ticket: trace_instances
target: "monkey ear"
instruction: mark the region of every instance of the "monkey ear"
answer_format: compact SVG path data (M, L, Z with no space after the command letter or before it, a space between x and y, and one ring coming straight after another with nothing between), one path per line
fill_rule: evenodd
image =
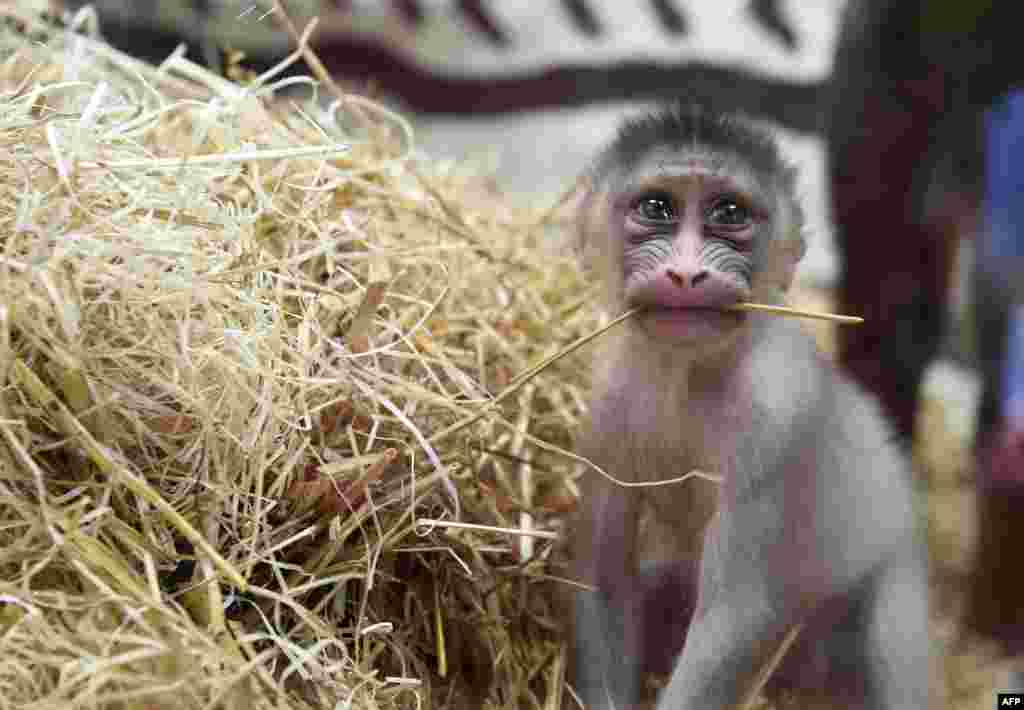
M794 279L797 266L806 253L806 241L799 226L794 225L783 238L773 242L768 257L766 272L769 282L776 283L783 292L788 291Z
M588 224L593 203L593 181L585 175L578 178L574 186L568 193L564 199L565 209L574 216L574 222L575 228L571 245L576 256L582 260L587 237Z
M578 213L583 208L583 202L586 198L594 189L594 180L589 174L582 174L575 182L568 192L565 201L567 208Z
M600 208L601 201L600 196L594 189L594 181L588 176L583 176L578 181L575 189L571 194L567 202L571 209L575 214L575 228L572 241L572 248L582 266L589 270L595 257L594 250L601 248L602 244L595 244L595 235L605 226L600 224L602 216Z
M794 265L800 262L806 254L807 248L807 244L802 225L796 224L790 230L784 243L786 249L789 253Z

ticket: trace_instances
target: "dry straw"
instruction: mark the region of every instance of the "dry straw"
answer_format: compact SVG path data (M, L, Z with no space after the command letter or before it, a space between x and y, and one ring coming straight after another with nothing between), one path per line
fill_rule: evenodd
M509 207L474 170L421 160L402 117L358 97L304 101L275 98L281 68L235 85L174 55L154 70L99 42L88 10L74 17L68 30L49 26L18 4L1 6L0 66L0 708L214 708L558 707L566 654L557 633L564 613L552 602L562 574L552 540L573 500L578 463L566 455L582 409L586 367L577 353L534 371L531 366L596 328L578 270L553 248L564 225L560 210ZM302 54L311 26L296 34Z

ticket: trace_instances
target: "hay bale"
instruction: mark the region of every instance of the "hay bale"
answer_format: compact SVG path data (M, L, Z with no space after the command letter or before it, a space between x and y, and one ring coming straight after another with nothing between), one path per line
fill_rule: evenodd
M119 54L91 35L89 17L80 13L71 30L54 27L17 5L0 8L8 20L0 35L0 707L179 708L428 707L441 701L484 707L557 707L565 660L550 600L560 570L551 555L561 516L573 503L577 463L564 454L583 408L586 369L579 354L558 361L524 384L513 377L595 326L582 280L571 260L548 248L565 226L557 211L508 207L477 176L417 158L405 120L368 100L348 96L332 111L273 99L273 75L231 85L174 55L157 71ZM420 518L456 520L531 534L416 524Z

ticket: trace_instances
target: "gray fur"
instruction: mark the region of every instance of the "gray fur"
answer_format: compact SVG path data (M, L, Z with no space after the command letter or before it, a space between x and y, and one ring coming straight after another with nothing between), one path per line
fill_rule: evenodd
M796 645L770 683L769 690L830 690L841 706L891 710L928 707L930 670L925 557L918 535L909 468L874 402L836 371L796 322L771 316L748 313L739 327L703 342L660 340L632 320L598 358L589 426L581 439L581 452L604 470L625 481L660 481L698 470L721 477L720 487L701 479L652 488L621 488L590 471L584 479L582 503L573 538L575 572L600 590L579 595L575 618L575 685L589 708L626 707L641 700L641 671L663 665L661 656L678 652L689 613L694 614L658 707L667 710L732 708L755 689L754 678L791 627L804 624ZM774 186L762 199L773 206L767 224L757 228L755 256L692 246L685 247L728 292L752 270L754 286L773 267L768 248L799 233L799 209L792 192L792 176L764 136L737 119L704 113L699 132L677 114L630 127L627 141L608 150L581 222L584 242L605 252L604 279L623 279L621 212L614 209L618 186L643 167L642 156L664 150L659 140L689 157L722 153L754 180L738 183ZM669 541L667 552L653 553L639 524L646 513ZM612 310L629 307L629 285L606 283ZM642 259L673 258L676 246L646 247ZM803 252L802 239L783 266L790 273ZM617 167L607 161L625 151L638 159ZM728 127L708 138L707 125ZM658 573L672 586L658 590Z

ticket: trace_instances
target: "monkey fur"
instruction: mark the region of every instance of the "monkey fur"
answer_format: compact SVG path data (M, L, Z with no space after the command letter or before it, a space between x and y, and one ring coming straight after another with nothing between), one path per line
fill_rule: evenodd
M908 467L875 403L835 369L796 322L764 314L718 310L741 300L780 304L805 249L794 171L784 163L770 134L744 117L682 103L625 123L616 138L594 163L579 217L579 248L584 265L601 283L604 306L613 316L630 308L643 309L612 333L596 362L594 392L579 451L605 472L629 484L666 481L697 470L714 476L653 487L621 487L589 469L581 481L581 506L571 531L574 575L597 588L576 596L572 684L587 708L634 707L646 699L641 677L648 671L670 673L656 706L665 710L707 710L740 707L757 693L818 695L843 707L890 710L928 707L930 684L927 576ZM792 629L799 629L797 640L762 690L759 675Z

